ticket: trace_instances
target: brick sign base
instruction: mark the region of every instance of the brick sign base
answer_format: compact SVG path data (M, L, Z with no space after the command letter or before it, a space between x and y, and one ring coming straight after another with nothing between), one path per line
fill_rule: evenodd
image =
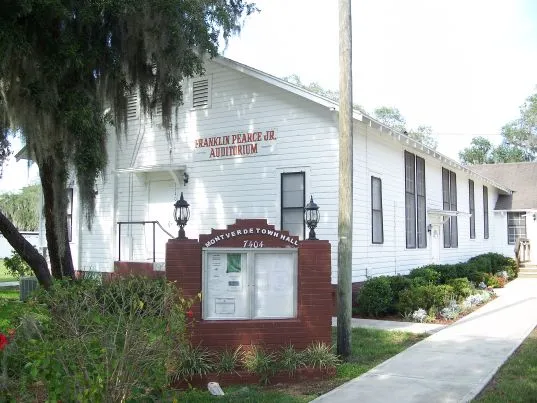
M244 345L261 345L270 350L278 349L282 346L291 344L298 349L303 349L313 342L331 343L332 292L331 281L331 244L327 241L300 241L283 231L277 231L264 220L237 220L236 224L230 226L225 230L214 230L208 235L201 235L199 240L180 240L176 239L168 241L166 248L166 276L168 280L177 282L185 297L195 298L202 289L202 248L235 247L242 247L245 240L255 240L271 247L298 247L297 290L297 317L289 319L216 320L203 320L201 316L202 311L201 302L193 305L194 321L191 331L191 340L194 346L200 344L217 351Z

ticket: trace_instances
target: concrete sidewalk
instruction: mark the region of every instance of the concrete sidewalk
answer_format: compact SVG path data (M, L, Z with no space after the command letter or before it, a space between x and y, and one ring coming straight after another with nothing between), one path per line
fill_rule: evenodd
M392 321L365 319L351 318L351 326L354 328L366 328L393 331L400 331L418 334L426 333L431 334L435 333L442 329L446 328L446 325L412 322ZM332 326L337 327L337 317L332 317Z
M515 280L498 292L498 298L452 325L434 334L381 364L364 374L317 398L314 402L330 403L359 402L364 403L379 402L467 402L474 398L487 384L500 367L511 355L534 328L537 324L537 279L524 278Z

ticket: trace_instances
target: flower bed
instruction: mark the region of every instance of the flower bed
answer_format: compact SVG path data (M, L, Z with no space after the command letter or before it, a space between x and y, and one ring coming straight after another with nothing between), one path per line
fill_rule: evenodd
M184 390L194 387L204 390L209 382L218 382L221 387L240 384L259 384L263 383L263 378L258 374L243 370L240 370L222 374L216 373L210 373L203 375L194 377L188 380L179 380L172 384L173 388ZM327 379L336 375L336 367L320 368L306 368L298 368L293 374L286 371L280 371L270 376L269 383L274 384L280 383L287 384L297 383L308 380L311 381Z
M412 270L408 275L388 276L382 276L369 279L362 286L355 300L356 304L352 312L359 317L385 318L394 316L409 321L447 323L474 310L480 305L489 301L494 295L492 288L503 287L508 281L518 277L518 268L514 259L492 253L477 256L464 263L460 263L452 265L429 265Z

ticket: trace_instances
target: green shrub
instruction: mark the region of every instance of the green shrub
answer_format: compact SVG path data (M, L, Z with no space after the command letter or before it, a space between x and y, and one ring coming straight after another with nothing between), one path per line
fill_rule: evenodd
M399 296L398 311L402 314L413 312L420 308L424 309L427 311L434 307L439 310L445 306L454 292L453 287L446 285L437 285L429 284L410 288L400 292Z
M242 359L243 367L248 371L257 374L260 378L260 382L263 384L268 384L270 376L271 376L277 371L276 354L272 352L269 353L260 346L252 345L243 352Z
M174 355L172 372L170 376L173 381L184 380L188 381L197 376L202 376L211 372L215 369L214 356L207 348L200 346L193 346L188 343L187 344L181 345Z
M410 288L412 285L412 280L405 276L399 275L395 275L397 276L392 276L388 277L393 296L392 306L391 306L389 311L393 313L397 312L397 305L399 301L399 294L402 290Z
M4 266L8 273L13 277L18 278L26 276L33 276L33 272L30 267L22 258L17 252L13 251L10 257L4 258Z
M324 343L318 342L313 342L304 350L303 355L305 364L309 367L316 368L325 368L334 367L340 363L339 359L333 352L331 346Z
M495 288L503 288L505 284L505 279L491 274L487 274L485 275L485 279L484 281L487 286Z
M230 373L236 370L238 366L240 360L241 354L241 350L242 346L238 346L235 350L231 350L227 349L222 352L218 358L216 362L215 367L217 373Z
M377 317L388 312L393 305L394 297L391 287L390 281L388 277L383 276L368 279L361 288L356 300L357 306L356 308L357 312L363 315Z
M454 294L456 299L459 300L467 297L473 294L475 290L475 288L470 281L466 278L457 278L448 280L447 284L451 286L453 289Z
M419 279L414 282L415 285L436 284L440 281L440 274L435 270L434 266L423 266L425 267L420 267L413 270L407 275L411 279Z
M487 254L483 254L474 257L468 260L467 264L471 266L475 271L477 271L485 273L492 273L493 270L491 257Z
M96 280L55 282L50 292L41 292L35 297L47 310L50 321L39 321L24 344L24 359L26 363L20 377L20 385L29 385L38 382L42 384L50 401L58 399L65 401L140 401L168 386L169 377L178 361L173 359L177 347L185 343L185 311L190 307L191 301L183 303L176 286L171 283L160 283L163 289L158 295L148 296L146 290L155 289L154 279L129 277L102 284Z
M306 365L304 358L304 353L296 350L292 345L289 345L281 348L277 355L278 369L286 371L291 375L295 373L297 369Z

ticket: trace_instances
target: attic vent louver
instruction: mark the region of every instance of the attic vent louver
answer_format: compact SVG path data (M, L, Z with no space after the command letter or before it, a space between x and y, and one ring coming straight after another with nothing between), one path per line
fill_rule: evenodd
M197 80L193 82L193 108L201 108L209 106L209 79L200 79L202 80Z
M130 120L137 119L138 115L138 98L137 94L133 94L133 95L128 96L127 107L127 119Z

